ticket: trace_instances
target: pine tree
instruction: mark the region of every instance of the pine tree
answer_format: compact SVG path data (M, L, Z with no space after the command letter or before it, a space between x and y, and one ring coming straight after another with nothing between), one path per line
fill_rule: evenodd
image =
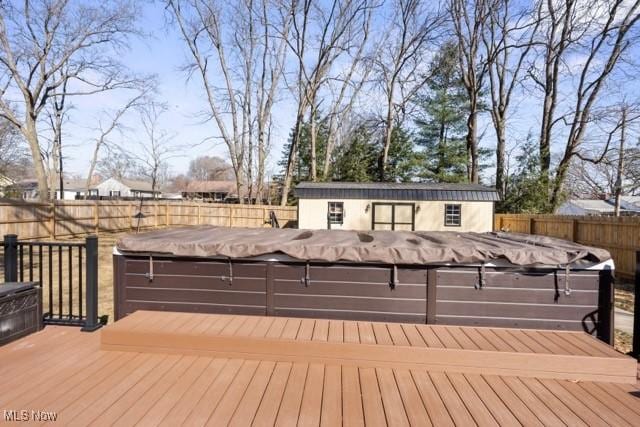
M337 181L369 182L375 180L377 176L377 156L379 151L375 144L372 143L372 137L371 133L363 123L353 131L348 141L344 141L342 145L336 150L333 171L333 179Z
M545 192L545 184L541 170L539 154L536 143L533 137L529 135L526 141L519 150L519 154L515 157L517 168L514 173L508 177L506 188L506 194L504 200L498 204L497 210L501 212L518 213L546 213L550 211L550 205Z
M409 182L415 177L419 166L419 158L414 150L414 143L409 133L399 125L393 128L392 134L387 167L386 176L389 181L398 182Z
M426 85L427 93L421 96L418 102L420 109L420 116L415 122L418 128L416 143L424 148L423 155L423 163L420 174L423 179L439 182L461 182L467 180L467 158L465 138L466 132L466 118L465 114L468 102L456 62L456 47L454 43L446 42L434 59L429 71L431 75Z

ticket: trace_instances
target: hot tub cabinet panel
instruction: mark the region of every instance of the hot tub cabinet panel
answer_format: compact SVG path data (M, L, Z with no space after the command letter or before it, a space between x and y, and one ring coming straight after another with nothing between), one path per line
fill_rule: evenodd
M338 319L426 323L426 289L427 269L407 266L397 266L395 273L393 267L347 264L314 263L308 267L308 281L306 263L282 263L273 264L273 314L278 316L315 317ZM394 286L394 274L398 275Z
M147 310L266 315L266 297L265 280L267 265L263 262L234 262L220 261L205 259L173 258L156 258L133 256L114 256L115 308L115 318L120 318L137 310Z
M564 269L511 267L488 267L484 269L462 265L436 266L396 265L361 263L300 262L296 261L166 257L121 254L114 255L115 311L116 320L137 310L158 310L215 313L226 313L378 321L587 331L609 342L612 336L612 301L611 270L591 270L575 269L569 272L568 292L565 288L567 273Z
M612 305L612 275L610 270L574 270L569 273L568 292L565 288L566 270L540 269L487 269L484 274L485 278L484 286L478 289L479 268L438 268L430 273L429 296L432 300L428 310L428 323L454 325L587 331L610 343L613 336Z

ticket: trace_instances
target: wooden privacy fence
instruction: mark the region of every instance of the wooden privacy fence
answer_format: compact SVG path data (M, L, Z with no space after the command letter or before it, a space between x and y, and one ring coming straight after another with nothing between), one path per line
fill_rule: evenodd
M22 239L36 239L51 238L133 230L139 228L143 230L171 226L198 225L214 225L232 227L270 227L270 211L274 212L280 226L285 226L288 222L297 220L297 207L286 207L263 205L213 204L188 202L136 201L57 201L53 203L36 203L8 200L1 200L0 205L0 235L17 234Z
M501 230L531 234L551 236L590 246L606 249L610 252L615 263L617 275L629 279L634 278L636 269L636 251L640 250L640 217L569 216L552 215L496 214L494 220L494 230Z

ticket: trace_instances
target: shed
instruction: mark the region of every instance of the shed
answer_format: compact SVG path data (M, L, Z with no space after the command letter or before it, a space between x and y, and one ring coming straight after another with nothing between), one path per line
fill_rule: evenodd
M475 184L419 183L390 183L372 182L368 183L338 182L320 183L302 182L295 187L295 194L298 199L298 228L307 229L381 230L428 231L463 231L484 232L491 231L493 226L494 203L500 199L497 191L493 188Z

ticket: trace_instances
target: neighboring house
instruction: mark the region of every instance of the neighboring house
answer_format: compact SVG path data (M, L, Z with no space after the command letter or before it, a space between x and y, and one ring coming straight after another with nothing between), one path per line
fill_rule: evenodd
M38 185L37 180L33 179L26 179L17 181L12 184L5 186L3 192L6 197L28 200L38 199Z
M84 197L87 189L86 186L86 180L78 179L65 179L63 183L62 195L60 188L56 189L56 199L61 200L76 200L80 199Z
M89 190L89 196L96 197L108 197L117 198L121 197L144 198L148 198L159 197L161 193L157 190L152 192L152 186L150 182L125 179L120 180L113 178L109 178Z
M570 199L561 204L556 210L554 214L563 215L595 215L610 216L615 214L615 199L612 198L608 199ZM634 215L640 215L640 197L634 196L622 196L621 201L621 207L620 214L625 216Z
M187 183L184 188L179 189L183 199L204 201L209 202L224 202L230 199L237 199L237 194L236 183L233 181L192 181Z
M361 183L341 182L319 183L302 182L295 187L295 194L298 199L298 226L302 229L388 230L411 230L432 231L439 230L487 232L493 229L494 202L500 200L497 191L493 188L470 184L406 183Z

